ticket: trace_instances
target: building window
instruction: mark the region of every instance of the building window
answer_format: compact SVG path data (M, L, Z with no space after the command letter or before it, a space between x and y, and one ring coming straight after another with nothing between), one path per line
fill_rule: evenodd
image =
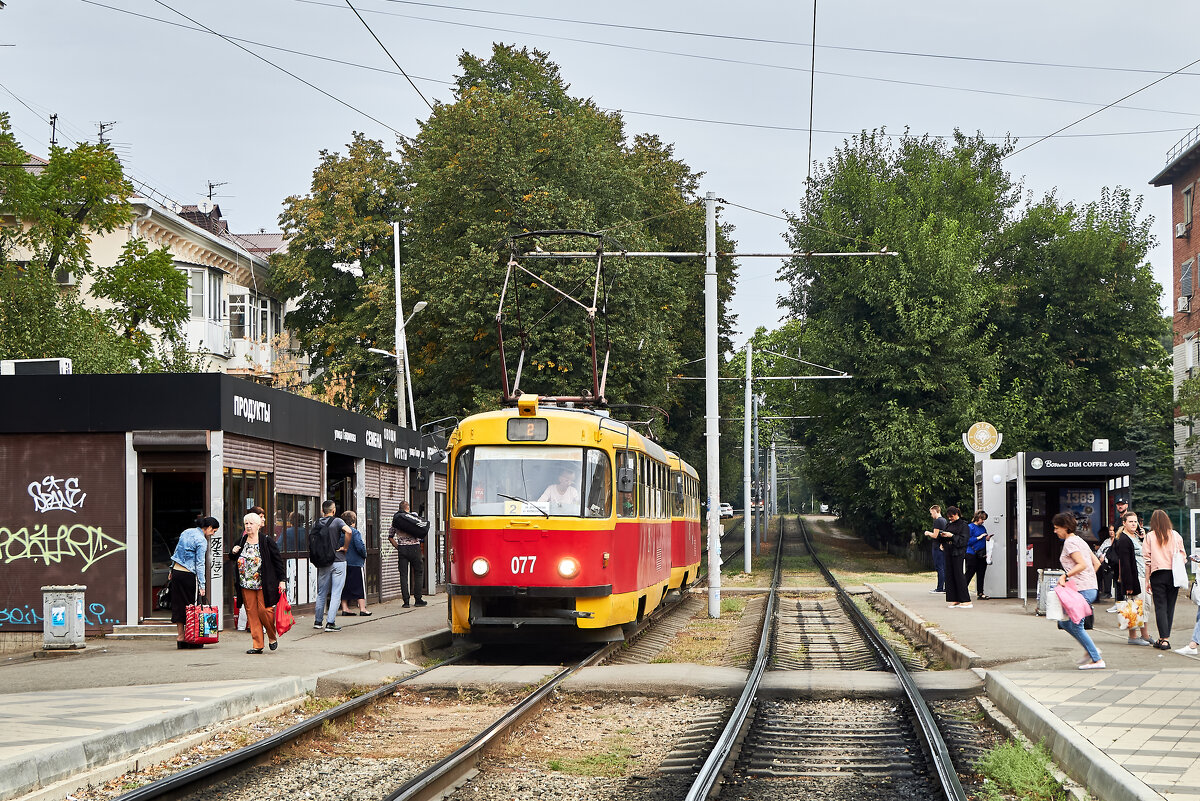
M223 275L214 271L208 273L208 287L209 291L208 306L208 318L213 321L220 322L223 318L221 305L223 298Z
M1191 259L1182 265L1180 283L1180 296L1189 298L1193 296L1193 263Z
M1190 226L1193 220L1193 198L1194 184L1187 187L1183 190L1183 218L1182 220L1184 224Z
M247 337L246 307L248 298L246 295L231 295L230 299L229 324L231 337L236 338L243 338Z
M206 271L202 269L189 269L188 273L189 279L189 302L192 318L202 318L205 310L204 303L204 295Z
M261 296L258 300L259 324L257 335L260 342L266 342L270 336L269 324L270 326L270 300Z
M307 536L311 527L320 516L317 507L318 499L314 497L294 494L276 493L275 497L276 503L276 541L285 558L294 557L308 558Z

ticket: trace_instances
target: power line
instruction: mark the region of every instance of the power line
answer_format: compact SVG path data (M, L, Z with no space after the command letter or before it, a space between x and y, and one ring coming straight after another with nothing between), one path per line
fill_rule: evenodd
M804 73L809 72L809 68L645 47L558 35L531 32L378 10L368 10L369 13L487 31L550 39L604 47L722 63ZM818 74L849 79L987 95L1081 105L1100 105L1093 102L950 85L820 70ZM1163 109L1123 106L1124 109L1152 113L1175 114L1195 117L1198 113ZM301 3L334 8L342 8L334 3L321 0L294 0Z
M1200 62L1199 58L1171 73L1160 77L1136 90L1064 126L1005 156L1004 159L1014 156L1098 114L1122 101L1139 93L1177 74Z
M178 15L209 32L266 64L313 89L328 98L384 127L398 135L403 135L400 131L359 108L321 88L228 37L214 30L170 6L162 0L154 0L155 3Z
M1166 71L1141 68L1128 68L1099 65L1088 65L1020 60L859 47L839 45L820 45L810 42L743 36L679 29L663 28L509 12L449 5L413 0L385 0L391 3L448 10L564 23L587 26L668 34L682 36L761 44L773 44L802 48L814 47L840 51L969 62L1084 70L1158 74Z
M434 110L433 106L400 65L380 39L354 6L351 4L350 0L345 0L346 4L381 47L393 63L425 103L431 112Z

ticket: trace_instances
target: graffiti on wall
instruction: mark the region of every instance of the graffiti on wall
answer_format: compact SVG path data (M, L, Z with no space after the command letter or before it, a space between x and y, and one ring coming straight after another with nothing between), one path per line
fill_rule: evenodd
M0 629L6 625L29 626L38 626L44 618L39 610L27 604L19 607L0 608ZM98 628L106 624L120 623L119 619L109 617L105 605L97 602L88 603L85 614L85 622L88 627Z
M80 491L78 477L62 479L49 475L40 480L31 482L26 489L34 502L35 511L45 514L51 511L68 511L75 514L83 505L88 494Z
M44 523L32 526L23 526L16 529L0 526L0 560L5 564L24 559L39 561L46 565L57 564L65 559L78 558L82 560L81 572L85 572L100 559L126 550L126 544L104 533L102 527L79 524L61 524L52 532L51 527Z

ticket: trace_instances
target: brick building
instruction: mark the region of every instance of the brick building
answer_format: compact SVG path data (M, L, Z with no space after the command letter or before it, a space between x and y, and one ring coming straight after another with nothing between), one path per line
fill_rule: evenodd
M1180 383L1196 374L1200 341L1200 295L1197 291L1197 266L1200 261L1200 227L1195 226L1198 182L1200 178L1200 128L1199 126L1168 150L1165 167L1149 182L1155 187L1171 187L1171 216L1173 276L1170 307L1173 311L1173 387L1177 395ZM1186 447L1193 428L1178 416L1175 421L1175 467L1186 471L1185 484L1186 505L1200 508L1200 493L1197 489L1200 478L1200 449Z

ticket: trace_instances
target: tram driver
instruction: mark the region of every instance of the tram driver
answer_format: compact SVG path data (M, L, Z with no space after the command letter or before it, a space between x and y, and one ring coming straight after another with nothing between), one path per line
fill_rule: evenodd
M581 500L578 489L574 486L575 476L575 469L569 465L564 465L559 471L557 481L549 485L537 500L539 503L548 501L551 511L571 511L578 514Z

